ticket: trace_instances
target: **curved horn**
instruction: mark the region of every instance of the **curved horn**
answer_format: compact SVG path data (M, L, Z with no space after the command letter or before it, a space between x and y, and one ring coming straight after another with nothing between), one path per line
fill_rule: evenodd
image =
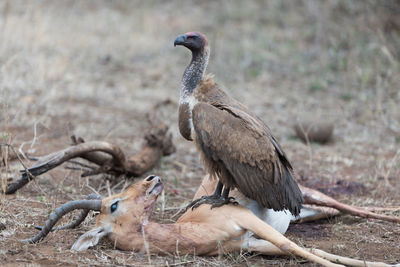
M77 217L70 223L66 225L59 227L53 227L50 231L60 230L71 229L76 227L80 225L85 219L90 211L89 209L83 209ZM103 197L97 194L91 193L93 194L89 194L86 199L89 200L97 200L95 199L101 200L104 198ZM35 226L36 229L41 230L45 227L42 226Z
M60 206L52 213L39 233L30 239L22 240L24 242L32 243L36 243L40 241L50 232L52 228L58 221L64 215L76 209L80 209L100 211L101 209L101 205L102 201L99 199L91 199L89 200L79 200L71 201ZM77 216L80 217L82 216Z

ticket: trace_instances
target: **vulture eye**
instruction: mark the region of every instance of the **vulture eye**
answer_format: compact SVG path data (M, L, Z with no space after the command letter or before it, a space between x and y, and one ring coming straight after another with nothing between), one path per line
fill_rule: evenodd
M118 201L114 202L111 206L111 213L113 213L117 208L118 206L118 202L120 201Z

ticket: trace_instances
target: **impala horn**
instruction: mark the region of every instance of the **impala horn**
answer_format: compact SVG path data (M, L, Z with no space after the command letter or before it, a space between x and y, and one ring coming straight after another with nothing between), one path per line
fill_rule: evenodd
M62 205L55 210L49 217L44 226L36 226L35 228L41 231L32 238L23 240L21 242L37 243L47 236L48 233L55 230L61 230L66 229L73 228L77 226L84 221L90 210L97 211L101 211L102 197L96 194L89 194L86 200L77 200L71 201ZM77 209L82 209L82 212L70 223L64 226L60 227L52 228L65 214Z

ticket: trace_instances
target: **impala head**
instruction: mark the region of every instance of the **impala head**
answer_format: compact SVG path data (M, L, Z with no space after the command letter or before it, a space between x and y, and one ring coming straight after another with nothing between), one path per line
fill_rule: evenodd
M181 45L186 47L194 53L196 52L200 52L205 49L204 48L208 47L208 41L206 37L202 33L198 32L188 32L177 37L174 42L174 46Z
M52 228L63 215L75 209L85 209L84 216L81 220L76 220L73 227L79 224L86 217L88 210L94 210L101 211L97 219L96 228L91 230L84 234L76 241L71 249L79 251L84 250L97 244L102 237L111 234L118 233L122 234L127 230L137 229L137 226L143 225L147 223L155 205L157 198L164 188L160 178L154 175L150 175L143 180L132 185L128 189L121 193L107 197L101 200L99 196L90 198L97 198L94 200L86 200L74 201L64 204L59 211L52 214L39 234L33 238L25 241L32 243L36 243L45 237L52 229ZM72 227L64 227L63 229L68 228Z
M102 200L101 212L98 217L96 227L81 236L74 244L71 249L79 251L85 250L90 247L96 245L101 238L109 234L117 236L124 236L131 231L136 231L140 230L142 225L147 224L148 219L152 212L156 202L157 198L164 188L160 178L157 176L151 175L141 181L132 185L126 190L119 194L110 196Z
M160 178L154 175L151 175L140 182L133 184L125 191L119 194L110 196L102 200L101 212L97 220L97 226L101 226L106 229L110 227L115 228L125 224L140 223L146 223L153 210L157 198L164 188Z

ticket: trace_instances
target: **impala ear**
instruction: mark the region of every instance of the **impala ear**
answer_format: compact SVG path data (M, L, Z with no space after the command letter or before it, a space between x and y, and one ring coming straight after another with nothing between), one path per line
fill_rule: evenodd
M71 248L71 250L79 251L83 251L98 244L99 240L110 232L112 231L108 230L107 230L101 226L99 227L91 230L81 235Z

